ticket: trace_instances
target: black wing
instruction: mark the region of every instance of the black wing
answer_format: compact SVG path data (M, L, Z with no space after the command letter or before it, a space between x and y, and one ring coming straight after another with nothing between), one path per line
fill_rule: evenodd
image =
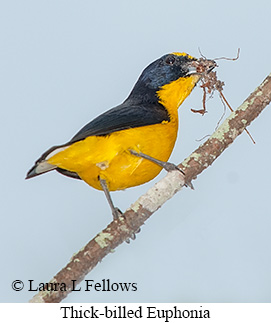
M127 105L124 103L104 113L96 118L90 122L85 126L67 143L61 146L67 146L73 143L84 139L90 136L103 136L108 135L114 132L126 129L145 126L153 124L157 124L163 121L170 121L169 115L166 109L162 105L157 103L153 104L149 103L149 104L143 106L137 105L133 106ZM79 174L65 170L60 168L56 168L57 171L69 177L80 179ZM55 146L42 156L43 158L49 153L55 149Z
M131 128L146 126L148 125L161 123L163 121L170 121L169 115L166 109L160 104L152 104L141 106L129 106L122 104L104 113L96 118L90 122L79 131L67 144L70 144L84 139L89 136L102 136L110 134L114 132Z

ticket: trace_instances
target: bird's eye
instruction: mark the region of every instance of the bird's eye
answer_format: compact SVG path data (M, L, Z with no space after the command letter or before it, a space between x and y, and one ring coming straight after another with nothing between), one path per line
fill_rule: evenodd
M175 61L175 57L171 55L172 56L168 56L165 61L168 65L173 65Z

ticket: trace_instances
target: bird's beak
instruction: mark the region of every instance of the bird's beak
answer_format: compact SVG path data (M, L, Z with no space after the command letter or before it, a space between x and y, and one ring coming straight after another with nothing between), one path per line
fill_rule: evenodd
M207 69L206 71L207 73L211 72L214 68L218 67L217 63L213 60L207 60L208 64L207 62L206 70Z
M217 63L213 60L209 60L204 58L200 58L200 59L192 61L193 62L188 63L188 71L187 75L191 75L196 74L200 75L204 74L209 73L216 67L217 67Z

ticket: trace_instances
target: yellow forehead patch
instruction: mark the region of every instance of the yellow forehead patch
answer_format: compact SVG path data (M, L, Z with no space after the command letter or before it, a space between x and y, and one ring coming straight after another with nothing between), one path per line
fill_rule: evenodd
M190 59L197 59L192 56L184 52L180 53L181 52L174 52L171 54L178 56L186 56Z

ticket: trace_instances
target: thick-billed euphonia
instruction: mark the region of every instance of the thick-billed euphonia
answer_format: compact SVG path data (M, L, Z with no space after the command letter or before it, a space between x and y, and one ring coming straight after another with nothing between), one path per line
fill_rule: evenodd
M104 191L109 202L114 218L118 217L120 210L114 206L109 192L139 185L149 181L159 174L163 167L168 171L178 168L174 165L167 162L173 149L176 140L178 127L178 108L193 89L201 77L202 70L197 68L197 59L185 53L172 53L163 56L150 64L143 71L127 99L121 104L100 115L85 126L67 143L50 148L39 158L27 174L27 179L55 169L61 173L72 178L81 179L94 188ZM209 60L209 71L216 66Z

